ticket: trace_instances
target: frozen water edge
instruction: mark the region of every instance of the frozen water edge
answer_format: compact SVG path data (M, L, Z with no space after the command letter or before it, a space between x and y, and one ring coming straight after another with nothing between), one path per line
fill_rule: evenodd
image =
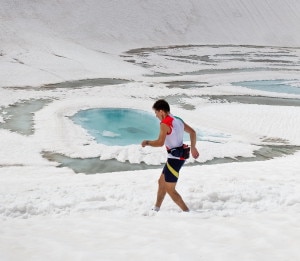
M40 100L36 100L22 101L9 106L0 110L0 114L2 113L4 119L2 123L0 121L0 128L7 129L18 133L24 135L32 135L34 132L34 125L33 118L35 112L41 109L47 104L51 102L51 100L46 100L42 99Z
M114 159L108 160L100 160L99 157L93 158L72 158L61 154L48 152L44 152L43 155L46 159L59 163L58 167L67 167L71 169L76 173L92 174L107 173L123 171L130 171L150 169L162 169L163 165L155 166L157 165L148 165L142 162L137 164L132 164L128 162L120 162ZM239 157L231 158L227 157L221 158L214 158L205 162L201 162L187 163L186 166L206 165L236 162L262 161L293 154L300 150L300 146L274 145L271 146L265 145L258 150L253 152L254 156L250 157Z

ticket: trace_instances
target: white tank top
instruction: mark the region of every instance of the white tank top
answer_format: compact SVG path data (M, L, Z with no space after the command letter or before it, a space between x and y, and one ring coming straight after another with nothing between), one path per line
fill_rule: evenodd
M183 145L184 125L184 123L182 119L171 114L170 114L160 122L163 123L170 127L170 131L167 135L166 139L165 140L165 145L167 150L177 147L179 147ZM173 156L169 153L168 156L170 158L178 158Z

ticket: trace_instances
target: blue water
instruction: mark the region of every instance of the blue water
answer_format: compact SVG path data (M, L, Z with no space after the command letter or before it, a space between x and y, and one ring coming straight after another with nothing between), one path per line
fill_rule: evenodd
M236 82L231 84L235 86L240 86L252 89L264 91L280 93L295 94L300 94L300 88L296 87L290 85L288 81L284 80L258 80L254 81L252 81Z
M89 134L95 138L98 143L109 145L119 145L123 146L133 144L140 144L142 140L148 139L150 140L158 138L159 128L159 120L153 115L145 111L120 108L102 108L100 109L95 109L83 110L75 114L72 119L75 123L80 125L87 130Z

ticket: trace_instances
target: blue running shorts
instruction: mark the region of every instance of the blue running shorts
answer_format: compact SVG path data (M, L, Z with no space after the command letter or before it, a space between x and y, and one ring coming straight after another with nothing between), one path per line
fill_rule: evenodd
M179 171L185 162L185 160L176 159L170 158L168 158L166 163L163 169L162 173L164 174L165 180L167 182L176 183L178 179L179 175Z

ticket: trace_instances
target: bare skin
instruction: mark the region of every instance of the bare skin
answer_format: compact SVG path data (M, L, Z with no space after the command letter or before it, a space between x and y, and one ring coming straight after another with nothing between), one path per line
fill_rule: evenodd
M164 174L162 173L158 181L158 187L157 198L155 206L158 208L160 208L164 199L167 193L175 203L180 207L182 211L188 212L189 209L178 192L176 190L176 182L173 183L165 181ZM142 147L148 146L159 147L164 145L167 134L171 131L168 125L162 123L160 126L160 131L159 135L157 139L151 141L145 140L141 143ZM184 131L189 133L190 137L191 145L191 154L195 159L199 157L199 153L196 147L196 133L193 128L191 128L188 124L184 123ZM169 113L162 110L155 110L156 117L161 121L166 117Z
M168 194L171 198L182 210L182 211L187 212L189 211L189 209L178 192L177 192L175 188L177 183L174 183L166 182L163 174L162 173L158 181L159 186L158 187L157 198L155 206L159 208L160 208L167 192Z

